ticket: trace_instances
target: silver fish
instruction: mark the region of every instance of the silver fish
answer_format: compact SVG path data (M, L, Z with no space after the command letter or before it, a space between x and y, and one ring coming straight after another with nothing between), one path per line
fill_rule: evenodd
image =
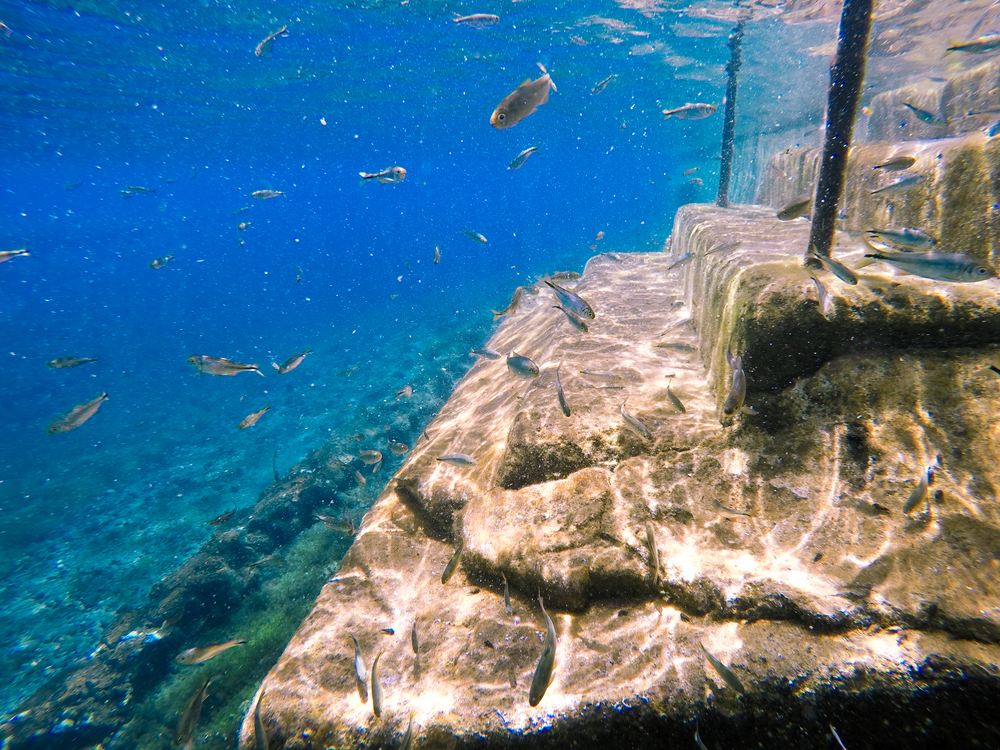
M373 465L381 462L382 458L381 452L376 450L359 450L359 457L362 462L367 465Z
M255 741L255 750L267 750L267 737L260 714L261 706L267 690L262 690L257 702L254 713Z
M839 279L848 284L855 285L859 282L855 273L848 267L830 256L822 256L814 253L811 257L816 258L826 270L832 273Z
M948 121L946 117L941 116L910 104L903 101L903 106L910 110L921 122L936 126L944 126L948 125Z
M362 179L360 184L364 185L374 180L382 184L397 184L401 182L405 179L407 172L405 168L397 165L386 168L377 173L358 172Z
M679 267L688 263L694 258L694 254L689 252L684 254L676 261L669 266L665 269L669 272L675 268Z
M668 377L667 394L668 399L677 410L682 413L686 413L686 410L679 398L670 390L670 380L674 376L672 375Z
M57 434L75 429L87 421L96 413L103 402L108 399L107 393L104 392L96 398L88 402L76 405L67 413L50 424L46 431L50 434Z
M519 355L512 351L508 356L506 360L508 368L515 376L525 379L530 379L538 376L539 372L539 368L533 361L526 357Z
M414 620L411 631L411 647L414 654L419 654L419 642L418 637L417 624L416 620Z
M902 155L891 157L879 165L873 166L873 170L881 169L887 171L899 171L907 169L913 166L916 162L916 158L911 156Z
M579 370L579 373L585 376L610 382L615 382L623 379L621 376L613 372L607 371L585 370Z
M383 696L381 686L378 679L377 670L379 660L383 652L379 652L374 660L371 672L371 688L373 712L376 717L380 717L382 708L382 698Z
M874 238L884 243L888 243L907 248L922 250L933 248L937 243L937 239L924 230L907 228L896 230L870 230L865 233L866 238Z
M832 724L829 724L833 736L836 740L841 750L847 750L846 746L845 746L835 728Z
M248 641L242 640L232 640L222 643L209 645L202 647L194 647L184 650L175 657L175 661L181 664L190 665L194 665L201 664L233 647L241 645L245 645Z
M469 353L473 356L482 357L491 360L497 360L502 356L499 352L486 348L481 349L474 349Z
M367 677L367 672L365 663L360 650L359 644L354 636L350 635L353 642L355 651L354 666L357 690L362 703L367 702L368 698Z
M505 612L508 616L512 614L512 609L510 599L508 582L504 573L502 576L504 583L504 598Z
M870 191L870 194L875 195L891 194L907 190L925 182L927 178L921 174L912 174L902 178L895 182L874 190Z
M651 439L651 435L645 425L638 419L630 414L625 408L625 401L620 408L620 413L628 429L647 440Z
M253 371L262 376L264 375L259 369L259 363L249 364L237 363L226 358L201 355L193 355L187 359L187 362L203 373L222 376L231 376L246 371Z
M469 230L463 230L462 233L468 237L473 241L479 244L488 244L487 240L482 234Z
M746 690L741 682L735 674L719 660L707 651L702 644L701 647L711 665L722 679L726 685L738 693L745 694Z
M719 500L713 498L712 504L716 509L725 514L734 515L739 515L747 517L754 517L752 513L736 510L723 505Z
M563 307L573 312L577 317L594 320L596 316L591 306L576 294L565 289L545 278L544 281L554 292L559 299Z
M446 584L456 571L461 558L462 553L464 549L464 537L460 540L456 549L445 568L442 574L441 579L442 584Z
M919 481L907 500L902 509L903 514L908 514L915 508L927 500L929 487L935 472L933 465L922 473Z
M713 249L706 251L705 255L721 252L725 252L738 249L741 245L741 241L729 241Z
M696 719L696 726L695 739L698 750L708 750L708 748L705 744L700 737L700 732L698 724Z
M962 283L969 283L983 281L997 277L997 273L992 267L969 256L959 253L943 253L933 252L917 254L904 252L882 251L865 255L886 262L907 273L929 279Z
M972 40L960 42L953 42L947 49L948 52L957 51L968 53L980 53L989 52L994 50L1000 48L1000 34L989 34Z
M746 393L746 379L742 367L742 360L741 356L733 356L728 348L726 354L733 376L733 380L731 388L725 400L723 407L723 414L727 416L732 416L742 409Z
M531 114L535 112L537 108L548 101L550 88L555 91L555 86L545 68L539 63L538 65L544 75L534 81L527 79L498 105L490 119L490 124L496 129L505 129L513 126Z
M790 201L777 211L777 217L779 220L786 221L792 220L809 214L812 208L812 197L798 197Z
M499 16L492 14L487 14L479 13L465 16L455 13L453 20L455 24L462 24L476 28L481 28L499 23Z
M529 691L529 705L535 707L540 703L551 681L556 655L556 633L552 622L544 608L542 597L539 594L539 601L546 624L546 636L542 653L535 671Z
M508 169L517 170L525 163L532 153L538 150L538 145L532 146L520 152L511 162Z
M833 316L835 308L832 299L824 286L814 275L810 274L810 277L816 287L819 298L819 302L821 313L825 318L829 319Z
M180 717L174 739L174 744L180 746L191 740L196 725L200 717L204 700L207 696L207 690L211 682L211 678L206 678L199 690L192 697Z
M288 27L286 26L279 30L270 34L262 41L258 44L255 50L255 56L259 57L263 57L270 53L274 40L285 32L286 32Z
M434 250L433 261L434 264L439 264L441 259L441 255L440 251L439 246L436 245Z
M312 353L312 350L308 349L300 353L289 358L280 366L273 362L272 365L280 374L286 374L298 367L307 355Z
M674 115L680 119L702 119L707 117L714 113L717 108L715 105L702 103L687 103L684 106L669 110L664 110L661 112L665 115L664 121Z
M567 320L572 326L578 330L586 333L589 332L589 328L586 322L565 308L559 305L554 305L552 309L557 309L563 312Z
M468 455L459 453L453 453L440 456L437 459L438 461L461 467L467 466L476 465L476 460L472 457Z
M46 366L52 369L62 369L73 368L87 363L96 362L97 358L81 358L73 356L66 356L57 358L46 362Z
M646 532L646 540L650 555L650 564L653 571L653 583L654 587L658 587L660 575L660 566L658 552L655 539L655 534L653 526L651 522L647 521L645 526Z
M391 452L395 455L403 455L409 451L409 445L401 443L390 439L386 442L388 442L388 446Z
M616 74L611 74L606 78L600 81L593 86L591 92L592 95L597 95L603 92L607 87L612 80L617 77Z
M409 718L408 727L400 743L400 750L411 750L412 742L413 720L413 710L411 709L409 713Z
M516 289L508 306L503 311L490 310L494 317L493 319L496 320L507 315L511 315L517 310L524 291L523 287L519 286Z
M561 367L561 363L556 369L555 380L558 401L562 411L566 417L571 417L571 411L562 388L559 377L559 368Z

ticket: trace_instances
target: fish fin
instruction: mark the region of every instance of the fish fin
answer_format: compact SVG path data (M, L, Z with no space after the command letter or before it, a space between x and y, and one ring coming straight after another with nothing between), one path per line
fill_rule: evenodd
M548 72L543 64L539 62L536 63L536 64L543 74L543 75L548 74Z
M254 363L253 366L253 370L263 377L265 377L263 373L259 368L259 363Z
M273 368L280 371L280 367L275 363L271 362Z

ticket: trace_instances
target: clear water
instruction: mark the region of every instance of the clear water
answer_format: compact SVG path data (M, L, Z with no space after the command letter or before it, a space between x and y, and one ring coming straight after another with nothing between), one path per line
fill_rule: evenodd
M0 376L5 411L0 428L0 714L7 714L46 679L91 650L119 607L140 605L150 585L184 561L211 533L205 521L235 506L246 507L270 484L273 452L282 471L328 439L387 425L412 445L493 330L489 308L503 309L516 285L553 270L579 270L593 253L660 250L679 205L715 199L722 118L663 122L659 110L701 100L722 106L732 5L657 1L288 3L20 2L1 0L0 19L12 33L0 36L0 217L0 251L27 246L30 255L0 265ZM766 10L747 25L733 199L752 199L760 143L817 143L838 9L815 1ZM493 109L523 78L537 76L541 61L559 86L547 105L512 129L496 132L488 122ZM940 66L909 50L872 60L869 81L924 75ZM262 363L265 376L199 377L185 362L194 353ZM56 416L104 391L111 399L79 430L51 436L44 430ZM359 186L358 174L397 164L409 170L402 184ZM497 12L500 24L480 30L452 23L451 13ZM308 347L316 353L284 377L269 367ZM97 364L52 371L44 362L67 355L98 358ZM287 24L289 33L262 59L253 50L267 34ZM235 430L240 419L268 404L273 408L252 430ZM506 167L518 152L537 143L541 149L517 172ZM262 188L285 191L282 197L257 202L249 194ZM131 184L157 191L124 199L118 192ZM151 270L147 263L163 254L176 256L165 269ZM485 234L488 245L471 243L463 229ZM590 89L610 74L618 76L597 96ZM369 482L361 497L372 503L380 488ZM414 397L397 400L395 391L409 383ZM681 173L696 166L701 187ZM942 2L942 17L960 4Z

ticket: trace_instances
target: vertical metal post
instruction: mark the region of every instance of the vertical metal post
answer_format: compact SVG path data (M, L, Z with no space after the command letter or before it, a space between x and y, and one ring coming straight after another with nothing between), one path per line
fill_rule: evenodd
M873 4L873 0L844 0L840 25L837 53L831 68L831 79L828 97L826 125L821 167L814 203L814 210L807 257L812 253L828 257L832 246L838 213L838 205L843 193L853 129L864 80Z
M732 169L735 129L735 112L737 92L737 76L741 63L741 47L745 18L741 18L729 36L728 45L731 52L730 60L726 67L726 71L728 75L725 104L724 118L722 139L719 184L716 202L718 206L724 208L729 206L728 195Z

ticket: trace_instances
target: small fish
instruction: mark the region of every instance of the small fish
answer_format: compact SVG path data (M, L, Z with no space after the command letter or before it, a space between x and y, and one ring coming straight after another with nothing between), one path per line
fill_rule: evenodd
M156 194L156 189L150 189L140 186L128 185L127 190L134 194Z
M275 567L279 566L285 562L283 556L276 554L271 554L263 557L254 562L247 565L247 569L254 569L260 567L264 568L269 567Z
M415 655L419 655L419 644L417 626L417 622L418 621L414 620L411 630L411 646L412 650Z
M502 574L504 585L504 598L505 612L508 616L512 614L512 609L510 599L508 582L506 578L505 574Z
M706 251L705 255L721 252L725 252L738 249L742 243L741 241L730 241L710 250Z
M733 379L732 385L723 405L723 414L729 416L733 415L742 409L744 403L746 392L746 379L742 367L742 356L733 356L727 347L726 357L732 371Z
M702 649L714 670L716 671L726 685L735 691L742 694L746 694L746 690L737 676L719 660L707 651L702 644Z
M490 310L494 317L493 316L494 321L499 319L502 317L513 314L517 309L523 294L523 287L519 286L515 291L508 306L503 311Z
M195 726L199 720L204 700L207 696L207 690L211 682L211 678L206 678L197 692L192 696L180 717L174 739L174 744L178 746L184 745L192 740Z
M47 429L47 434L56 434L76 429L88 420L96 413L103 402L109 398L105 392L96 398L88 402L76 405L67 413L53 422Z
M250 206L244 206L246 207L241 207L231 212L231 215L237 215L247 211L250 210Z
M54 359L47 362L46 366L52 369L64 369L73 368L88 363L97 361L97 358L80 358L73 356L67 356Z
M928 467L926 471L921 473L920 479L917 485L911 493L902 509L903 514L908 514L921 504L927 500L929 486L933 479L935 471L933 466Z
M610 371L584 370L579 370L579 373L585 376L610 382L618 381L623 379L622 376Z
M507 357L506 362L509 370L517 377L525 379L530 379L538 376L539 372L539 368L533 361L526 357L519 355L512 351Z
M406 454L409 450L409 446L403 443L390 440L389 439L388 444L389 450L395 455L402 455Z
M259 363L245 364L234 362L225 358L200 355L193 355L187 359L187 362L201 372L212 375L225 376L233 376L241 372L252 371L262 376L264 375L259 369Z
M667 391L667 396L672 405L681 413L686 413L686 410L679 398L670 390L670 381L674 375L668 376Z
M691 175L695 173L699 168L700 167L693 167L683 171L682 175L686 177Z
M363 475L359 471L355 469L354 472L354 478L357 484L362 487L366 486L367 481Z
M472 457L466 454L456 453L442 455L437 458L438 461L459 467L471 466L477 464L476 460Z
M630 414L625 408L625 401L620 408L620 413L628 429L638 435L647 440L651 439L651 435L645 425L638 419Z
M362 703L367 702L368 698L367 677L366 665L362 656L358 642L354 636L349 635L353 642L355 651L354 666L357 690Z
M650 565L653 571L653 583L654 587L658 587L660 576L660 568L659 557L655 539L655 533L654 528L651 522L647 521L645 526L646 532L646 540L650 555Z
M821 313L828 321L833 315L835 310L833 301L823 284L817 279L815 275L810 274L810 277L816 287L819 299L819 305Z
M570 41L579 46L587 46L587 41L582 38L578 36L571 36Z
M25 247L17 250L4 251L0 251L0 263L6 262L15 257L23 256L27 257L31 255Z
M604 238L605 234L605 232L603 231L599 231L595 236L595 240L600 240Z
M654 345L657 348L663 348L685 353L692 353L698 351L697 347L686 344L674 342L662 342Z
M837 742L841 750L847 750L846 746L845 746L835 728L832 724L829 725L833 736Z
M308 349L298 354L294 355L288 359L280 366L272 362L272 366L281 374L286 374L298 367L306 356L312 353L312 350Z
M375 450L361 450L359 453L359 457L362 462L367 465L373 465L382 461L382 452Z
M174 660L178 663L186 665L195 665L203 663L231 648L237 646L245 645L248 641L242 640L232 640L217 644L213 644L202 647L195 647L187 649L179 653Z
M716 509L723 513L731 515L738 515L748 517L754 517L753 514L743 511L736 510L723 505L719 500L713 498L712 504Z
M912 174L906 176L895 182L874 190L870 190L870 194L874 195L891 194L905 191L925 182L927 178L921 174Z
M694 257L693 253L688 252L681 256L666 269L668 272L680 266L685 265L691 261Z
M298 266L296 266L296 282L300 284L303 278L303 274L302 269Z
M905 102L902 104L911 111L917 119L927 124L938 126L944 126L948 125L948 121L946 117L942 117L928 111Z
M967 53L983 53L992 51L1000 48L1000 34L988 34L972 40L956 42L952 41L950 46L947 49L948 52L955 51Z
M398 166L391 166L377 173L359 172L362 179L362 185L376 179L380 184L396 184L401 182L405 179L407 172L405 168Z
M456 549L445 568L442 574L441 579L442 584L446 584L453 575L457 568L461 558L462 553L464 549L464 537L460 540Z
M277 450L274 450L272 457L272 470L275 483L279 483L281 481L280 476L277 470L276 465Z
M873 170L882 169L886 171L900 171L908 169L916 163L916 157L902 155L892 157L880 164L873 167Z
M696 177L688 180L688 184L699 186L703 186L704 183L701 177Z
M886 262L907 273L929 279L962 283L970 283L988 280L997 277L996 271L990 266L964 254L931 252L918 254L903 252L882 251L865 255Z
M356 524L347 517L337 518L330 516L316 513L313 517L322 522L327 528L349 536L355 536L357 532Z
M520 152L511 162L508 169L514 170L519 169L527 160L531 154L538 150L539 146L532 146Z
M74 182L68 183L64 186L64 190L71 191L76 189L84 184L81 180L78 182Z
M255 743L255 750L268 750L268 742L265 729L260 714L261 708L266 692L263 688L258 698L254 713Z
M348 377L361 366L359 365L347 368L337 371L335 374L336 377Z
M542 71L543 75L534 81L527 79L516 89L501 101L491 116L490 123L495 129L505 129L513 126L531 114L535 112L537 108L548 101L550 88L555 91L555 86L545 68L539 62L538 66Z
M409 718L408 727L400 742L399 746L400 750L411 750L413 733L413 710L411 709L409 713Z
M498 15L478 13L465 16L455 13L452 21L457 24L463 24L470 27L479 28L495 25L501 20Z
M591 306L580 297L574 293L569 291L547 279L543 280L553 291L558 298L564 308L570 311L579 318L584 318L592 320L597 318Z
M284 195L285 193L281 191L267 190L259 190L253 192L250 196L256 199L263 200L269 199Z
M859 282L855 273L848 267L830 256L821 256L814 253L811 257L816 258L824 268L832 273L839 279L848 284L855 285Z
M791 200L777 211L777 218L782 221L789 221L807 215L811 212L813 199L810 197L800 197Z
M156 270L165 267L174 257L173 255L164 256L158 257L151 261L148 265L149 268Z
M562 411L566 417L571 417L571 411L562 388L559 377L559 368L561 367L561 363L556 369L555 376L555 381L558 401Z
M535 707L540 703L551 681L556 655L556 633L551 620L544 608L542 597L539 594L539 601L546 624L546 635L541 656L535 671L529 691L529 705Z
M709 750L705 744L700 737L700 732L698 724L696 719L696 726L695 739L698 750Z
M485 348L483 349L475 349L471 350L470 355L480 357L491 360L497 360L502 356L498 351Z
M238 424L238 429L243 430L253 426L265 413L271 409L271 406L267 406L262 409L247 416Z
M410 398L413 393L413 389L411 385L406 385L401 389L397 390L396 393L397 399L404 397Z
M236 513L236 509L233 509L214 518L207 522L207 525L214 527L222 526L232 520Z
M462 233L468 237L473 241L479 244L487 244L488 242L486 238L482 234L469 230L463 230Z
M580 272L563 271L561 272L557 272L545 277L540 277L536 276L536 279L540 281L547 279L551 281L574 281L581 278Z
M575 328L583 332L589 332L589 328L586 322L565 308L559 305L553 305L553 309L561 310L570 324Z
M884 243L888 243L907 248L922 250L933 248L937 243L937 239L924 230L907 228L896 230L870 230L865 233L866 238L874 238Z
M688 103L681 107L669 110L664 110L661 112L665 115L664 120L668 119L672 116L676 116L680 119L690 120L706 118L714 113L717 108L715 105L702 103Z
M438 246L436 245L434 249L433 263L438 265L441 259L441 254Z
M606 78L600 81L593 86L591 90L591 95L597 95L601 93L605 90L612 80L618 76L615 74L611 74Z
M379 652L376 656L373 663L371 671L371 689L373 713L377 717L381 717L383 695L381 686L377 674L379 660L383 652Z
M288 27L286 26L272 33L259 43L255 49L255 57L262 58L271 52L274 39L286 32Z

